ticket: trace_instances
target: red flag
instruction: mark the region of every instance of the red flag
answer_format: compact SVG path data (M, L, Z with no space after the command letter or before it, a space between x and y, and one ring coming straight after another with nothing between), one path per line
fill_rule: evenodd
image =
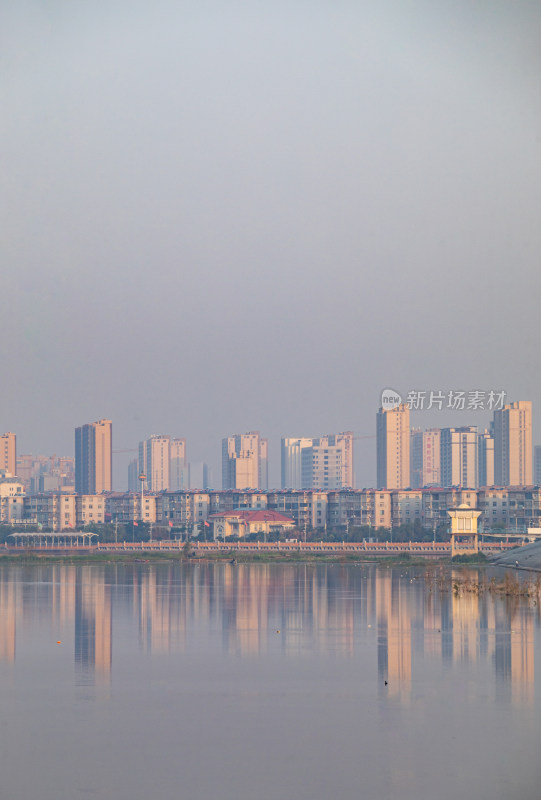
M173 527L173 522L170 520L168 524L169 524L169 527Z
M138 526L138 522L134 521L133 524L134 526Z
M210 524L206 521L204 521L204 525L208 527L210 527Z

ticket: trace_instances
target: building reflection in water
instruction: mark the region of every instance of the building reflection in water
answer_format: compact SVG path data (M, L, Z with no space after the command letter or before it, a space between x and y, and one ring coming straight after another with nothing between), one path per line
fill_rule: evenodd
M376 582L376 605L378 640L378 673L381 681L387 681L390 694L400 695L405 698L411 687L412 665L412 633L411 626L412 598L410 584L406 584L397 572L387 570L380 574L376 573L373 578Z
M74 593L75 601L74 607L75 661L78 668L86 675L95 674L108 680L111 670L112 662L112 619L111 586L105 583L104 569L90 566L77 568Z
M181 653L194 646L202 635L221 642L223 653L257 658L272 649L288 656L319 653L350 658L375 645L374 663L381 686L387 681L389 694L407 703L412 691L416 659L447 663L486 663L493 672L496 685L508 692L515 702L529 702L534 694L534 641L540 627L539 608L520 597L495 597L489 593L453 592L447 580L443 592L437 576L428 582L421 571L373 566L180 563L83 566L62 565L31 567L6 566L0 569L0 662L15 663L17 630L31 631L32 624L43 625L44 614L56 630L73 626L76 669L88 676L109 680L113 658L113 618L121 619L124 627L136 630L140 647L151 654ZM480 577L474 569L453 573L453 580L469 576L475 581ZM377 642L367 634L372 627L377 634Z
M16 639L17 615L18 608L21 608L21 584L14 580L8 578L0 581L0 661L10 663L15 663Z

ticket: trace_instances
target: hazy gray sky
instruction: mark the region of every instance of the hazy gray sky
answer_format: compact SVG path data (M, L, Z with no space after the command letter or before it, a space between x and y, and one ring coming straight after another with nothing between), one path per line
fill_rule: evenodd
M106 416L113 420L115 450L129 448L153 432L187 437L189 459L210 461L218 471L221 436L257 428L271 440L271 483L279 481L279 438L283 435L315 435L349 429L373 435L381 389L505 389L511 399L533 399L535 416L541 389L538 365L541 219L541 4L526 0L362 0L256 2L97 0L7 0L1 10L2 186L2 402L0 428L17 432L19 452L72 454L74 426ZM361 487L375 482L375 439L357 442L357 483ZM485 424L489 415L466 413L414 416L414 424ZM116 487L123 488L127 455L116 459Z

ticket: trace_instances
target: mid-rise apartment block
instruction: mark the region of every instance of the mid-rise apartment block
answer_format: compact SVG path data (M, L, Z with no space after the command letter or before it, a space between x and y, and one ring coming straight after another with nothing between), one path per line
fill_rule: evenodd
M380 408L377 417L377 488L382 489L401 489L410 487L410 425L409 408L407 404L402 404L394 409L386 409Z
M401 525L412 524L416 522L421 523L423 518L422 497L422 491L418 490L400 491L392 491L391 498L391 516L393 525Z
M78 494L96 494L111 491L112 487L112 421L103 419L96 422L84 425L75 429L75 489Z
M500 410L494 411L494 461L495 485L500 486L527 486L532 484L532 401L517 401L505 406Z
M157 507L157 495L151 494L129 493L114 493L108 494L105 500L105 512L108 519L115 524L139 523L140 522L154 523L158 520Z
M106 501L103 495L76 495L76 513L77 525L82 526L90 524L100 524L105 521Z
M268 484L268 440L260 437L259 432L247 432L222 439L222 489L241 489L245 488L266 489Z
M78 525L76 513L76 496L72 494L50 492L34 494L24 497L24 516L25 522L53 531L58 531L75 529Z
M300 532L312 529L321 531L341 528L343 537L353 527L365 526L377 530L399 526L420 524L426 529L436 531L448 526L448 510L463 504L484 511L480 521L481 530L489 531L495 528L518 531L541 526L541 487L485 487L481 489L428 487L423 489L387 490L364 489L358 490L343 489L335 491L289 490L270 492L251 490L188 491L149 493L114 493L81 496L63 493L48 493L25 496L20 485L0 483L0 518L4 523L21 521L57 531L108 521L121 524L146 522L161 524L167 528L183 526L189 531L202 530L210 515L243 509L250 511L274 511L292 518Z
M330 527L367 526L374 529L390 527L392 519L391 514L391 504L392 492L388 490L380 490L367 489L359 491L345 490L328 493L328 523ZM321 527L321 525L314 525L314 527Z
M22 482L15 478L0 478L0 522L8 524L13 524L22 520L24 515L24 488Z

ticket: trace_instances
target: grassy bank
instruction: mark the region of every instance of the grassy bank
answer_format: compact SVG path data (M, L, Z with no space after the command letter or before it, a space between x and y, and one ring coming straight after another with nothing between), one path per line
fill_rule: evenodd
M28 551L15 554L0 554L0 564L32 564L55 563L72 564L127 563L153 563L174 562L197 563L227 563L234 562L238 564L261 563L303 563L307 564L332 563L375 563L389 566L398 564L420 566L452 563L450 558L425 558L418 556L413 557L408 554L388 555L353 553L312 553L288 551L284 552L254 552L236 551L233 547L230 551L207 552L200 556L196 553L188 554L182 550L178 551L156 552L148 551L128 552L60 553Z

